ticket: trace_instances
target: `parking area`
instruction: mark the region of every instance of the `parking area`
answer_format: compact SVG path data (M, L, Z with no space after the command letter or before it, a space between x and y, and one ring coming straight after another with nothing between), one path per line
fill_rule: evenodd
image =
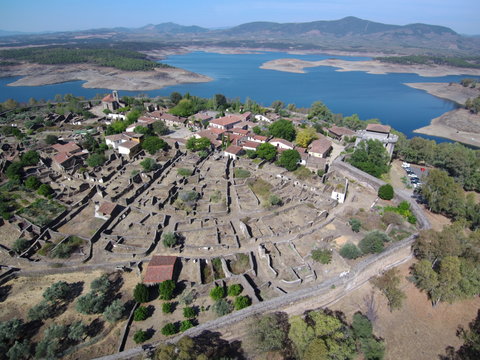
M405 171L408 178L409 182L413 188L417 188L418 187L422 184L423 179L428 175L429 170L428 168L416 165L412 165L408 163L404 162L402 165L402 167Z

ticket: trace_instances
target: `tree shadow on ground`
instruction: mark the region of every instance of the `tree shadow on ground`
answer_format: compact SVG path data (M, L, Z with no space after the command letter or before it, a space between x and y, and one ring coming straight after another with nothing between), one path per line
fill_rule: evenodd
M86 330L86 334L90 337L94 337L96 336L103 330L105 322L99 318L95 319L87 326Z
M10 292L12 288L12 286L10 285L0 286L0 302L4 302L7 299Z
M209 359L213 358L217 358L228 357L237 359L241 360L246 359L242 347L242 343L239 341L228 342L227 340L221 338L221 334L217 332L213 332L206 330L198 336L194 338L195 344L200 348L202 353L206 355Z

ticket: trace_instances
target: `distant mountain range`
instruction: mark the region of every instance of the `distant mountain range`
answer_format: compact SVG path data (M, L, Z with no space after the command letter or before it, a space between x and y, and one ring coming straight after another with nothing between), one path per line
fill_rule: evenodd
M31 42L44 44L49 42L68 41L81 42L92 41L139 42L159 43L163 45L189 45L262 48L291 49L310 49L314 50L325 49L363 52L368 51L375 51L387 53L438 53L480 55L480 37L460 35L448 27L424 24L394 25L375 22L354 17L347 17L339 20L298 23L253 22L225 29L209 29L196 26L184 26L173 23L151 24L138 28L120 28L97 29L82 31L22 35L14 34L0 39L0 44ZM8 36L4 32L0 31L0 36Z

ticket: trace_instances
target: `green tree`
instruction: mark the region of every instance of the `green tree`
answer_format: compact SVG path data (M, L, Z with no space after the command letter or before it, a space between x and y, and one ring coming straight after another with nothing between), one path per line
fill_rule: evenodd
M375 177L379 177L383 174L388 172L390 158L382 143L377 140L369 140L365 141L362 141L358 144L356 149L348 161L354 166L366 172Z
M223 316L228 314L232 312L233 308L233 305L228 301L222 298L220 300L216 301L214 305L212 305L212 311L214 312L219 316Z
M177 92L172 92L170 95L170 101L175 105L177 105L180 101L183 98L181 94Z
M217 301L225 297L225 290L223 286L215 286L210 292L210 297L215 301Z
M144 170L145 172L149 172L155 170L157 166L157 164L155 160L151 158L146 158L140 162L140 164Z
M20 238L16 239L12 246L12 249L15 253L20 254L22 253L30 247L30 241L24 238Z
M233 284L229 286L227 292L228 296L236 296L240 295L243 290L243 289L242 285L238 284Z
M384 242L391 241L386 234L376 230L367 234L359 243L359 247L364 254L373 253L378 253L384 250Z
M5 175L6 175L8 179L15 181L20 181L21 178L23 174L23 164L20 162L13 162L6 168Z
M365 316L359 312L358 312L354 314L352 324L352 329L354 334L356 338L365 339L372 337L373 333L373 327L371 321Z
M53 145L57 143L58 141L58 137L54 135L53 135L50 134L45 137L45 143L49 145Z
M91 167L95 167L102 166L107 160L107 158L102 154L94 153L89 156L86 161L87 165Z
M276 147L269 143L261 143L257 148L256 152L259 157L268 161L271 161L275 159L277 152Z
M191 99L187 99L185 98L181 100L180 100L178 104L174 107L169 110L170 113L177 116L184 117L188 117L196 113L196 108L194 103Z
M311 127L306 127L306 128L298 130L295 141L298 145L304 148L307 148L310 143L314 140L318 138L317 134L315 129Z
M195 317L196 315L195 309L192 307L186 307L184 308L183 309L183 316L188 319L191 319Z
M339 252L342 257L349 259L355 259L361 256L363 254L360 250L356 245L351 243L346 243L348 244L343 245Z
M272 314L267 314L260 317L251 322L249 326L249 332L252 341L257 349L263 352L279 350L283 350L286 339L286 327L278 313L274 313Z
M99 277L93 280L90 285L92 292L103 293L101 294L106 294L110 291L112 284L109 279L107 274L104 274Z
M134 321L143 321L147 319L148 315L148 311L147 307L141 306L139 306L134 312Z
M144 303L149 301L149 290L147 286L146 285L142 283L138 283L135 287L133 292L133 296L136 302L140 303Z
M110 305L106 307L103 313L104 316L107 321L111 323L115 323L116 322L123 318L123 315L125 311L125 307L123 303L122 303L120 299L115 299Z
M251 305L251 300L248 296L244 296L240 295L235 298L234 305L235 310L240 310L247 307Z
M286 150L282 152L278 161L279 165L285 168L289 171L293 171L297 169L299 165L298 164L301 159L300 155L297 150Z
M43 320L48 319L51 315L53 313L54 309L53 305L49 302L45 300L42 300L41 302L29 309L28 314L28 319L32 321Z
M102 293L89 292L85 295L78 298L75 307L78 312L89 315L102 313L104 311L106 302L106 296Z
M389 184L384 184L386 185L382 185L378 190L378 195L381 199L385 200L389 200L393 199L394 195L394 191L393 187Z
M162 304L162 312L165 314L172 313L173 311L173 307L171 302L166 302Z
M353 232L359 232L361 228L361 224L362 225L360 220L356 218L351 218L349 221L349 223Z
M162 240L164 246L169 248L173 248L177 244L178 240L177 236L175 233L171 232L168 232L164 234Z
M45 197L49 197L48 196L53 194L53 189L47 184L44 184L40 185L37 191L38 194Z
M68 330L68 334L67 336L70 340L77 341L83 340L84 337L86 332L86 328L84 324L80 321L75 321L69 326Z
M386 296L390 310L400 309L406 296L404 292L399 288L400 282L399 272L396 268L392 268L384 273L383 275L375 278L372 281L375 287L376 287Z
M69 297L71 292L70 287L70 286L67 282L63 281L58 281L53 284L48 288L44 291L43 296L44 299L50 302L55 303L61 301L66 301Z
M21 162L23 165L24 166L33 166L37 164L39 162L40 158L40 157L37 151L33 150L30 150L26 152L21 156Z
M333 118L333 114L332 113L328 107L320 101L317 101L312 104L308 114L308 119L316 121L320 120L328 122L331 122Z
M170 300L174 297L174 293L176 286L175 282L172 280L165 280L159 284L159 298L163 300Z
M460 185L456 183L454 179L448 175L445 171L436 169L431 169L425 179L420 191L427 203L430 210L437 213L444 213L447 215L456 217L463 214L464 209L464 198L463 191Z
M31 355L31 350L32 344L26 339L22 341L15 341L15 343L9 348L7 353L6 354L8 359L11 360L23 360L30 359L32 354Z
M209 149L211 145L210 140L207 138L202 137L198 138L192 137L187 140L186 147L188 150L195 151L204 151Z
M156 136L147 136L143 142L142 143L142 148L150 154L153 155L160 150L164 150L165 151L168 149L169 145L162 139Z
M296 352L301 359L305 351L308 346L315 338L315 332L313 328L309 325L299 316L291 316L289 319L290 328L289 329L288 336L292 343Z
M384 356L385 350L385 346L383 342L384 341L379 341L372 337L373 338L365 339L361 342L361 349L364 355L365 359L366 360L382 360Z
M170 130L165 123L166 122L161 121L157 121L152 124L153 131L158 135L162 135L160 136L167 135L170 131Z
M322 264L328 264L331 262L332 258L332 251L328 249L315 249L311 251L311 255L313 260Z
M41 183L39 179L35 176L31 175L33 176L29 176L25 181L25 184L26 188L33 190L37 190L41 185Z
M174 323L168 323L161 329L161 333L166 336L168 336L176 334L178 331Z
M306 347L302 359L307 360L326 360L330 359L329 355L328 354L329 352L324 340L320 338L314 338Z
M148 335L146 331L140 329L135 332L133 339L136 344L139 344L144 342L148 339Z
M180 324L180 332L183 332L193 327L194 326L191 320L183 320Z
M292 122L288 120L284 119L283 119L276 121L269 126L269 131L271 135L277 138L281 138L286 140L288 141L292 141L295 139L296 133L295 128Z

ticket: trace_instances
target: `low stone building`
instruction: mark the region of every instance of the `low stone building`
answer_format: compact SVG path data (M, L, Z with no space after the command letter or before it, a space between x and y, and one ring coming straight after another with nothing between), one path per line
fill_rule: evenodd
M174 280L175 272L176 268L177 257L173 256L166 256L154 255L148 264L144 278L143 283L147 285L155 285L164 281L169 280Z

